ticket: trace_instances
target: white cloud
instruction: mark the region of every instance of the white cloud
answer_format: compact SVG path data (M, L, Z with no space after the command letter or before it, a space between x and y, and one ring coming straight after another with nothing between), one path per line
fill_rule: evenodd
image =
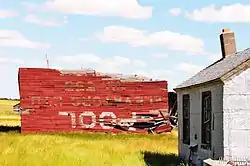
M114 56L113 58L115 62L116 62L120 64L126 64L130 63L130 59L125 57L119 56Z
M24 18L25 23L26 22L36 24L42 26L46 26L50 27L59 26L62 24L57 20L52 18L48 19L43 19L38 17L38 16L34 14L30 14L28 15Z
M102 60L98 65L96 69L99 71L101 71L111 73L118 73L122 72L122 68L130 64L131 60L125 57L115 56L114 57L106 58L102 59Z
M68 24L68 16L64 16L63 18L63 22L64 24Z
M172 32L167 30L163 31L150 33L144 30L141 30L127 27L123 26L118 26L112 25L114 26L109 26L105 27L102 33L98 33L97 36L102 42L121 43L126 43L134 47L147 46L161 46L173 51L181 51L193 54L197 54L198 53L200 54L204 52L204 43L201 39L191 36L185 34L181 34L176 32Z
M173 15L176 16L179 16L181 13L182 12L180 8L172 8L172 10L171 8L169 12Z
M222 58L222 55L219 53L210 53L212 54L208 54L207 58L213 62L214 62Z
M146 7L140 5L137 0L83 0L46 0L44 4L40 5L36 5L31 3L23 3L26 7L32 10L41 10L54 11L62 13L71 14L87 15L106 16L111 16L127 18L132 19L146 19L151 17L152 15L152 7L148 6L144 6Z
M83 37L78 40L82 41L89 41L90 39L90 37Z
M11 30L1 30L0 28L0 47L13 47L30 48L47 48L51 46L48 44L38 42L34 41L32 41L28 39L21 33L17 31Z
M174 69L169 70L164 68L163 69L159 68L151 68L151 70L148 66L146 69L147 63L141 60L120 56L107 57L103 57L97 56L93 54L89 54L85 53L86 54L80 54L73 56L62 56L58 57L56 64L60 66L64 66L63 68L65 69L67 65L65 64L70 64L70 65L74 64L75 66L79 65L79 69L82 68L91 68L96 70L97 71L105 73L116 73L120 74L129 75L135 74L143 77L151 78L154 80L164 80L168 81L168 85L170 92L177 85L178 81L177 79L176 81L176 74L179 70L175 71ZM193 68L190 69L194 69L194 66ZM59 62L64 62L62 63Z
M9 60L12 62L12 63L21 65L25 63L24 60L16 58L14 59Z
M148 64L141 60L133 60L133 63L135 67L146 67L147 65Z
M79 67L90 68L94 67L97 71L106 72L118 73L122 71L122 68L129 66L132 67L141 68L146 66L146 63L140 60L135 59L130 59L126 57L119 56L115 56L106 58L102 58L93 54L77 54L79 55L71 56L63 56L58 58L57 61L66 64L70 64L79 65Z
M176 79L176 73L174 71L165 69L154 69L146 71L139 70L134 73L135 74L136 74L147 77L152 78L154 80L164 80L168 81L168 90L171 91L172 91L175 86L177 86Z
M3 18L17 17L19 14L17 12L9 10L0 10L0 19Z
M164 59L168 57L168 55L166 54L152 54L152 57L155 58L160 59Z
M0 64L10 64L10 63L14 64L18 64L19 65L24 64L24 61L20 59L16 58L10 58L4 57L0 57Z
M8 61L8 59L4 57L0 57L0 64L5 63L9 62Z
M176 66L176 70L178 71L185 72L190 74L194 74L198 72L204 68L203 66L200 66L189 63L183 62L181 63Z
M65 63L78 64L82 64L97 63L101 62L101 58L98 57L98 56L91 54L76 54L78 55L70 56L63 56L59 58L59 60Z
M216 22L230 22L228 23L237 22L250 22L250 5L245 5L238 3L234 4L226 5L220 7L220 8L213 5L207 6L200 9L195 9L194 11L186 13L186 16L190 19L197 21Z
M170 78L173 76L174 72L170 70L162 69L161 70L159 69L155 70L153 70L149 72L152 76L151 77L155 79L162 79L169 80L170 82Z
M172 81L171 77L172 79L174 75L174 72L170 70L164 69L153 69L149 70L137 70L132 74L136 74L151 78L157 80L166 80L170 82L171 79Z
M26 2L22 1L24 2L20 2L23 7L24 7L30 11L37 11L35 12L39 11L43 11L44 10L43 6L42 6L39 4L30 2Z

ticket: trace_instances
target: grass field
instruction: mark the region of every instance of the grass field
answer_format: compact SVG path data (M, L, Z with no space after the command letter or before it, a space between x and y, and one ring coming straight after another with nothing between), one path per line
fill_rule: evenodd
M13 113L12 108L12 106L18 103L18 101L12 101L4 100L0 100L0 126L20 126L20 116L17 114Z
M3 132L4 126L20 126L20 117L12 112L12 106L18 102L14 101L0 101L0 124L1 128L0 137L0 165L3 166L7 165L16 166L20 165L23 166L43 166L47 165L56 166L58 165L63 166L74 166L78 165L85 166L143 166L147 165L154 166L176 166L177 140L177 132L173 131L172 133L161 135L121 134L116 135L100 133L90 134L68 134L64 133L52 134L21 134L17 131L9 132Z

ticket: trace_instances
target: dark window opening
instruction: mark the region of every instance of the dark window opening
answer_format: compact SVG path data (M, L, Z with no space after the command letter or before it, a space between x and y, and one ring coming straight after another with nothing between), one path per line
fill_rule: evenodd
M183 137L183 142L184 144L188 144L189 146L190 142L190 96L186 94L187 95L183 95L183 135L182 133Z
M202 92L202 143L201 147L205 149L211 149L211 123L212 111L212 107L211 100L212 102L211 92L209 91L205 92Z

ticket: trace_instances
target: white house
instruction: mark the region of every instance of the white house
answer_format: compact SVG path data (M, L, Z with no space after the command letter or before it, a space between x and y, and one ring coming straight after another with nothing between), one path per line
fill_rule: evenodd
M178 131L179 137L179 156L185 159L189 159L190 145L197 145L197 158L203 160L208 158L217 159L221 157L227 160L230 158L246 158L250 159L250 48L243 51L236 52L236 47L234 33L227 29L223 29L220 38L222 58L199 72L189 79L177 86L175 90L177 93L178 107L178 119L179 127Z

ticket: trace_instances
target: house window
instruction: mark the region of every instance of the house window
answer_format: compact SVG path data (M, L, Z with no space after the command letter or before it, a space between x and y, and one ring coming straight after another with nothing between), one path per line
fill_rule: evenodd
M182 132L183 138L183 142L184 144L188 144L189 146L190 142L190 96L188 94L184 94L186 95L183 95L183 134Z
M205 91L207 92L202 92L202 143L201 147L205 149L211 149L211 121L212 113L211 96L211 92L209 91Z

